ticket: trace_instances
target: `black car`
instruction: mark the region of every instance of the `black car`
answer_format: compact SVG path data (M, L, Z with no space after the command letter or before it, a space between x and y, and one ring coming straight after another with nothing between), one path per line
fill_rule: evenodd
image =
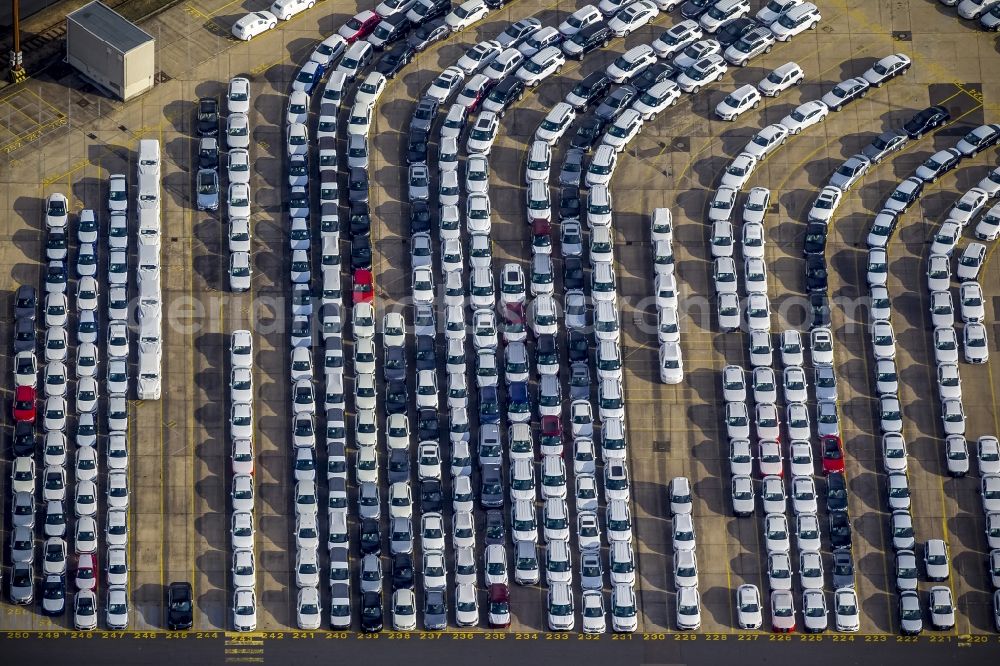
M907 135L894 130L890 130L881 134L862 150L862 154L874 163L878 163L883 159L892 153L903 148L909 140Z
M375 70L384 75L387 79L391 79L413 60L414 51L408 43L404 42L394 46L394 47L383 54L376 66Z
M398 448L391 448L389 454L387 464L389 483L404 482L409 480L410 474L410 458L408 449Z
M599 70L587 75L572 89L568 98L573 98L570 102L577 111L584 109L592 104L597 100L604 96L609 89L611 84L610 79L603 70Z
M407 164L426 163L428 151L428 132L425 130L411 129L408 135L407 148Z
M399 379L388 381L386 389L385 406L386 414L388 415L406 412L407 400L408 395L406 381Z
M25 421L19 421L15 423L12 439L12 447L14 456L30 456L35 454L37 450L33 423Z
M762 24L751 18L745 17L741 17L726 23L720 27L714 35L714 39L719 42L721 46L726 47L733 44L746 34L758 27L762 27Z
M563 268L564 290L583 289L585 280L584 275L584 269L582 261L579 257L568 257L564 259Z
M432 512L440 512L443 506L444 498L440 481L436 479L426 479L420 483L420 497L421 501L420 508L423 513Z
M852 543L852 531L848 514L844 511L836 511L831 513L829 518L831 547L834 551L845 550L850 550Z
M15 294L14 309L14 315L15 319L28 319L34 322L37 312L37 291L35 287L27 285L21 285L17 290Z
M820 222L809 222L807 225L804 239L803 250L806 255L822 255L825 251L828 233L828 228L827 224Z
M491 510L486 512L485 545L492 545L496 544L503 545L505 542L505 525L503 512L498 510Z
M381 554L381 537L379 529L379 520L372 518L367 518L359 521L359 529L361 549L362 554Z
M373 633L380 632L383 628L383 620L382 597L381 590L364 592L362 596L361 627L364 633Z
M383 19L374 29L372 36L382 40L382 44L376 48L384 48L405 37L412 25L405 12L399 12Z
M828 327L832 324L831 315L831 311L828 296L825 291L816 291L809 294L811 314L810 330L821 327Z
M561 220L580 217L581 201L579 189L575 187L563 187L560 193L559 206L559 215Z
M544 334L538 336L536 340L536 365L554 365L558 364L558 358L559 354L557 341L555 335L551 334Z
M419 13L419 18L413 25L420 25L430 20L446 14L451 11L452 8L450 0L420 0L420 2L414 4L412 9L415 13Z
M198 136L217 136L219 132L219 118L218 99L209 97L199 98L197 112L197 130Z
M491 509L502 508L504 501L504 490L500 465L496 464L482 465L481 472L481 480L480 505L485 509Z
M351 238L364 236L365 237L370 236L371 226L371 221L369 205L365 202L359 202L351 206L349 221L349 230Z
M425 132L429 132L437 116L440 104L436 98L425 96L418 101L411 118L409 129L411 133L415 130L421 130Z
M567 349L570 362L587 361L589 354L590 342L585 333L576 330L568 331L567 338Z
M820 254L809 254L806 256L805 275L806 290L809 292L826 291L828 284L828 275L824 257Z
M417 432L418 440L422 441L427 440L437 440L440 436L440 428L439 415L436 409L424 408L418 412L418 423Z
M173 582L168 585L167 596L167 626L169 630L179 630L188 629L193 626L193 595L191 583L186 582Z
M436 18L432 20L422 24L413 31L407 38L407 42L415 51L422 51L437 41L444 38L452 32L443 18Z
M847 511L847 492L846 480L842 472L833 472L827 475L827 508L831 513Z
M684 18L689 19L698 19L710 9L711 9L718 0L688 0L681 8L681 13Z
M351 239L351 262L352 270L363 269L370 270L372 265L372 250L370 237L366 236L359 236Z
M15 353L22 351L34 351L36 346L36 333L34 320L25 317L16 319L13 340L13 348Z
M595 118L609 122L613 122L632 102L638 95L637 89L630 85L625 84L616 88L602 100L595 112Z
M199 147L198 156L199 168L208 169L217 169L219 162L219 152L217 140L213 138L205 137L199 143Z
M384 360L383 373L387 381L398 380L403 380L406 376L406 357L404 348L397 346L384 347Z
M679 72L678 68L671 64L663 63L656 63L645 68L637 75L630 79L629 84L636 88L641 93L647 91L656 84L665 80L672 79Z
M413 561L412 555L405 553L398 553L392 557L392 590L406 589L413 590L415 579Z
M585 55L596 49L606 46L614 36L609 27L607 22L602 21L591 25L571 36L568 41L578 46L580 50L573 54L578 60L582 60Z
M359 167L354 167L349 170L348 187L348 199L351 204L362 202L368 203L369 199L369 176L366 169Z
M485 4L492 9L497 9L501 7L510 0L485 0Z
M520 79L513 75L509 75L493 87L488 96L487 100L492 103L489 108L494 109L498 116L502 118L509 106L523 98L525 87L524 82Z
M917 113L903 125L903 129L911 139L918 139L928 132L946 123L951 119L950 113L944 106L931 106Z
M571 141L571 148L577 148L588 152L592 149L594 144L599 141L608 122L601 119L588 116L581 123L578 127Z
M437 366L435 354L435 341L433 336L427 335L416 335L415 357L417 370L434 370Z

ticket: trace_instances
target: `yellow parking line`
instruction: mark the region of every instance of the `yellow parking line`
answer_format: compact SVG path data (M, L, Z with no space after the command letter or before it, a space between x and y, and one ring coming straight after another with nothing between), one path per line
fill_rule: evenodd
M36 92L30 88L25 88L21 90L28 92L36 98L43 104L49 108L58 117L65 117L65 114L59 109L54 106L46 100Z
M230 1L219 7L211 11L207 16L210 17L215 16L222 12L225 9L236 3L240 2L242 0L230 0Z

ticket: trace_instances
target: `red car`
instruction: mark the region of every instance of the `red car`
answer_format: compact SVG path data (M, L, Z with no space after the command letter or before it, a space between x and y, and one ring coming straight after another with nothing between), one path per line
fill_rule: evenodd
M13 409L13 417L15 421L33 423L36 419L36 391L34 387L28 386L19 386L16 388Z
M374 299L374 292L373 279L371 271L366 269L355 269L353 276L353 303L358 303L362 302L373 303Z
M344 38L349 45L365 37L372 33L382 19L379 15L370 10L366 10L357 14L344 23L338 31L338 34Z
M843 446L839 437L834 435L823 436L821 443L822 453L822 466L825 474L840 472L844 472L845 467Z
M508 341L514 339L525 339L522 335L525 331L525 315L523 303L509 303L502 306L502 314L504 322L504 330L509 336Z
M564 455L563 434L560 417L553 415L541 416L541 438L540 442L542 455Z
M466 102L466 106L467 112L471 114L475 112L486 98L491 90L496 85L497 81L483 77L479 79L474 77L470 80L470 84L463 89L462 94L475 92L476 94L468 96L472 99Z
M510 614L509 591L507 585L496 583L489 586L488 592L489 612L489 626L492 628L507 628L510 624Z

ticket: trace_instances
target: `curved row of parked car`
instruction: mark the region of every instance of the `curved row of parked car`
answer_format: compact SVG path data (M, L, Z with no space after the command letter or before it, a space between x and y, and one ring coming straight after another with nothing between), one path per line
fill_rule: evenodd
M956 7L958 16L969 21L978 21L982 29L994 32L1000 30L1000 3L995 0L938 0L942 5Z

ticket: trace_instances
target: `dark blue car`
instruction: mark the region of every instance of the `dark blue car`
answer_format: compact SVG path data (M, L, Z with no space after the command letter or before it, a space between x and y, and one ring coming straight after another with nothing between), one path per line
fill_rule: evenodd
M495 424L499 422L500 411L499 394L496 387L488 386L479 389L479 419L481 424L491 423Z

